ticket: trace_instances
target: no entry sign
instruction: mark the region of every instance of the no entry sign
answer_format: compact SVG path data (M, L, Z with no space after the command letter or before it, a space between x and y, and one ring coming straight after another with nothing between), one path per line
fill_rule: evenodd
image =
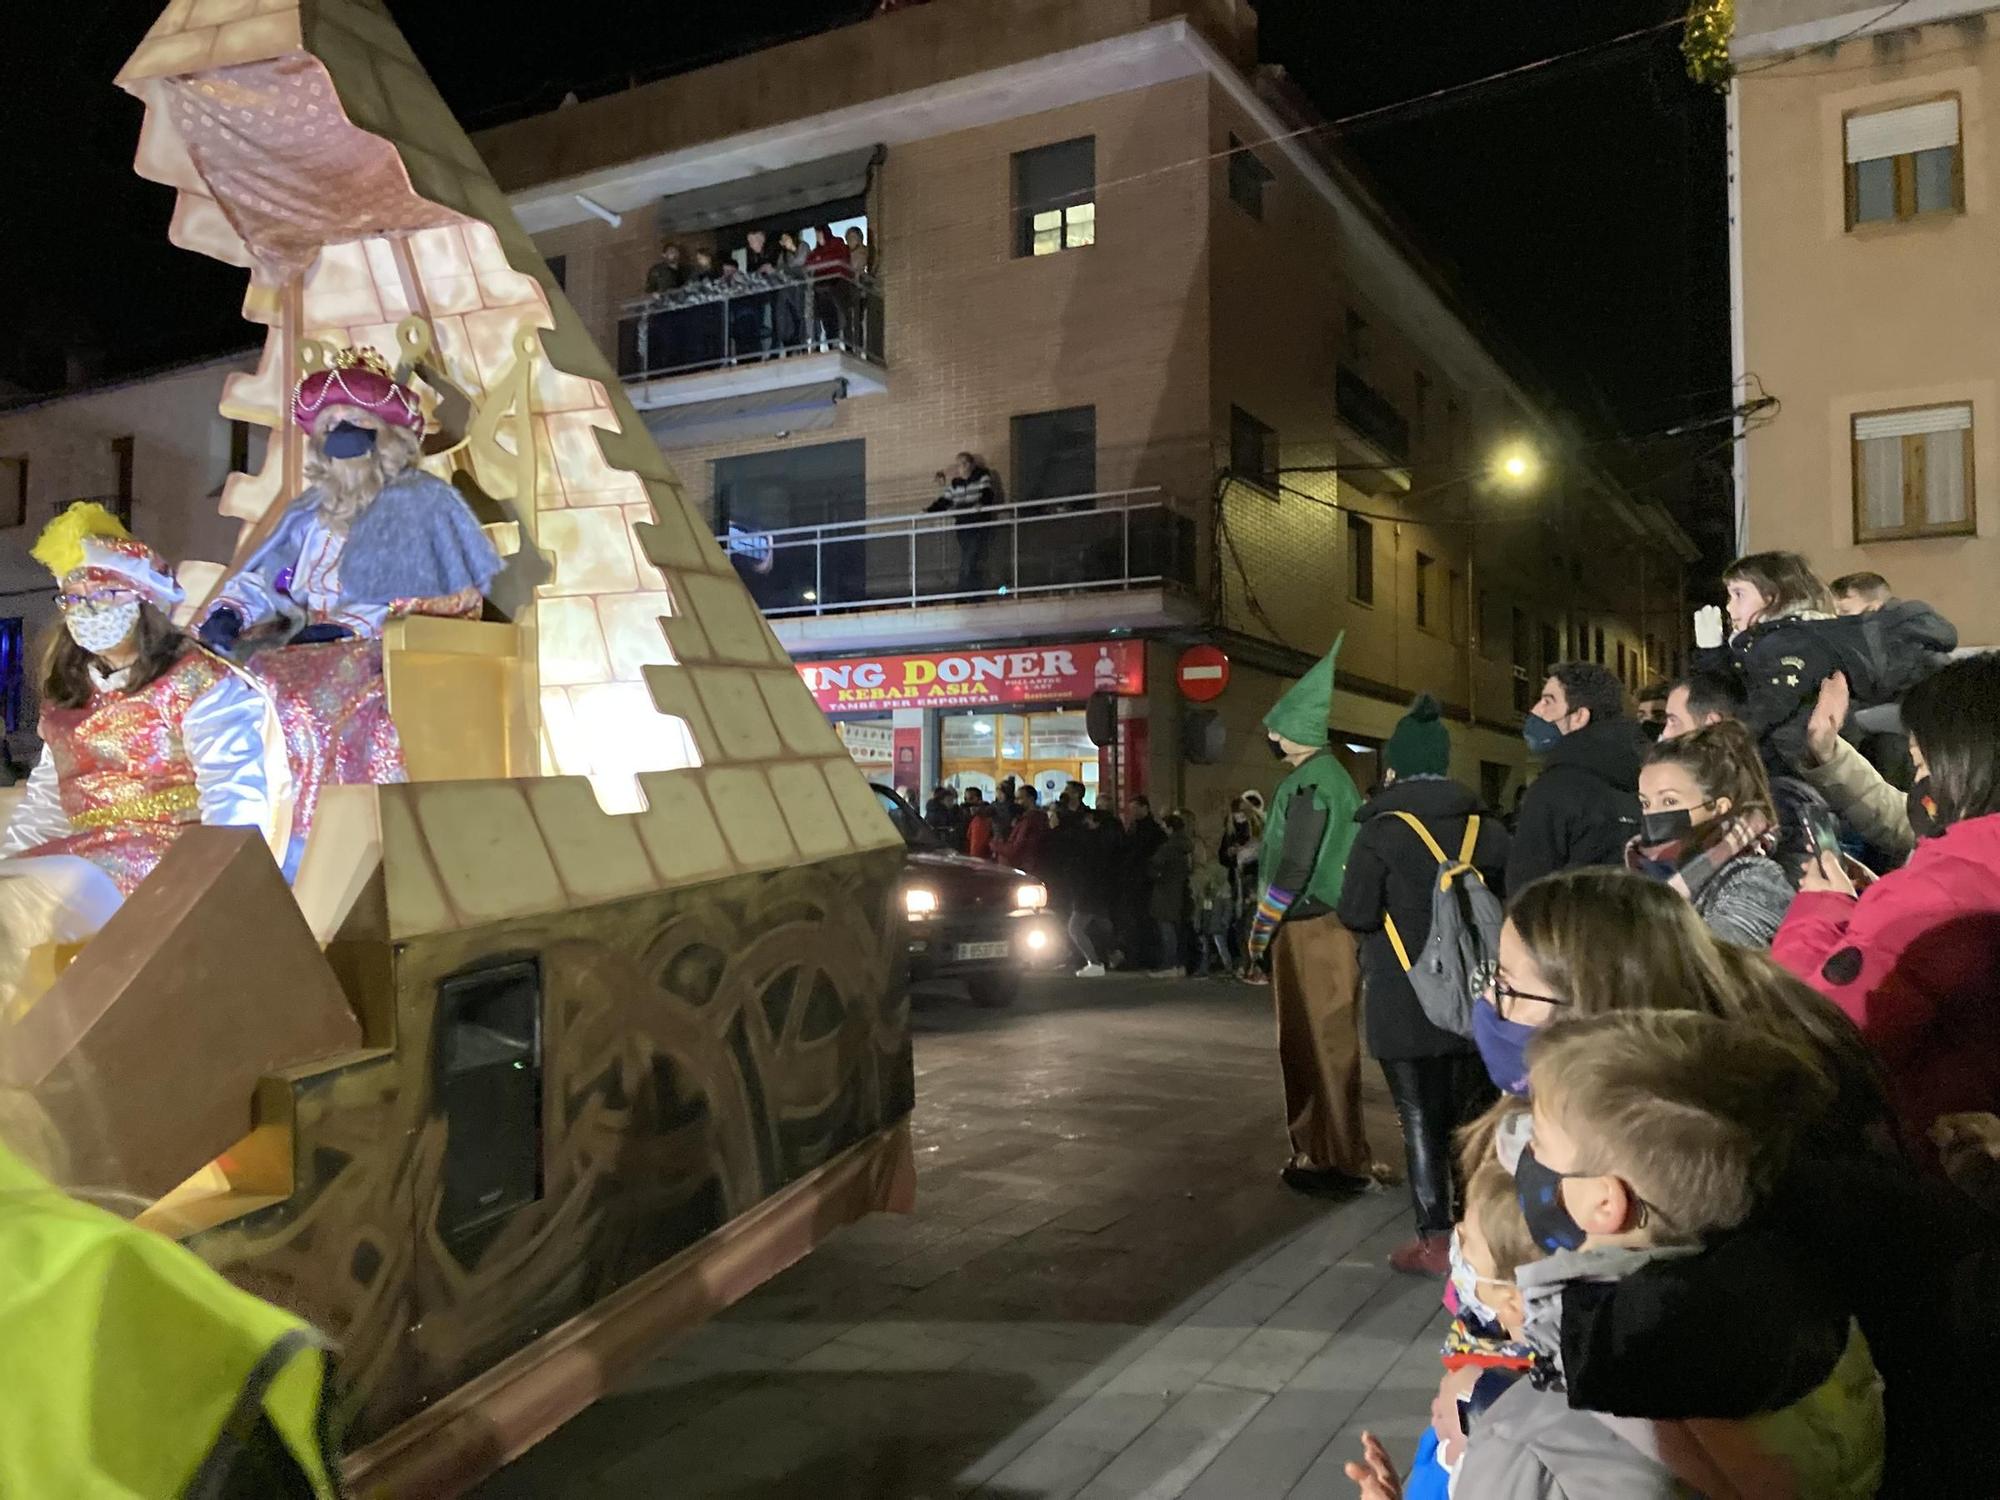
M1221 649L1212 645L1203 644L1188 648L1179 658L1176 670L1176 680L1183 697L1192 702L1207 702L1219 696L1227 686L1230 672L1229 658Z

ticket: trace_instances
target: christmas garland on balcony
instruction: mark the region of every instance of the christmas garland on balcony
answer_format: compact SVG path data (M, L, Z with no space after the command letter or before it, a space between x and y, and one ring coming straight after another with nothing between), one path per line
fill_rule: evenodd
M1730 56L1730 45L1736 21L1735 0L1696 0L1687 13L1681 47L1689 76L1695 81L1720 91L1727 88L1734 71Z

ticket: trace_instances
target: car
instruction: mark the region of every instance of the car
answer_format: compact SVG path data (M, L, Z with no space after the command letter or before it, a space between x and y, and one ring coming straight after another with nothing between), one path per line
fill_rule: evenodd
M902 898L909 925L908 949L911 983L939 979L963 979L975 1004L1004 1007L1016 1000L1024 974L1060 961L1067 949L1059 924L1048 915L1048 887L1024 871L994 861L973 858L948 848L905 798L886 786L870 784L906 844Z

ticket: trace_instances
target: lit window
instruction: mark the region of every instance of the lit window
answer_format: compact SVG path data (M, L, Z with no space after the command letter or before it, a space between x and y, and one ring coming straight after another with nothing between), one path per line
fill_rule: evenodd
M1972 533L1975 528L1970 405L1952 405L1861 415L1853 419L1854 520L1856 541L1886 540L1925 535Z
M1039 256L1095 244L1095 202L1094 137L1084 137L1013 154L1013 177L1017 256Z
M1959 100L1952 96L1911 106L1848 115L1844 128L1847 216L1848 226L1906 220L1929 214L1957 212L1963 205Z

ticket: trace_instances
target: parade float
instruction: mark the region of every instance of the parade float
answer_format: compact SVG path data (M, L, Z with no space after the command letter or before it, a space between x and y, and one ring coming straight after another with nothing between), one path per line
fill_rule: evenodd
M219 503L242 527L234 558L178 561L176 592L147 596L223 656L267 593L306 595L296 504L333 448L312 407L329 393L404 433L411 469L451 487L493 562L448 609L385 609L358 632L285 634L246 670L308 707L283 722L294 778L285 828L186 825L92 932L54 931L25 953L0 1021L0 1127L60 1182L121 1205L252 1292L309 1320L336 1348L346 1472L364 1494L457 1493L581 1409L645 1352L753 1287L855 1216L910 1205L912 1072L903 973L899 837L675 479L551 274L383 7L372 0L173 0L117 78L146 108L137 171L175 190L174 243L246 269L245 318L269 329L259 368L228 383L221 414L269 431L262 469L232 476ZM343 659L375 673L398 763L327 748L323 701ZM89 535L65 545L138 547Z

